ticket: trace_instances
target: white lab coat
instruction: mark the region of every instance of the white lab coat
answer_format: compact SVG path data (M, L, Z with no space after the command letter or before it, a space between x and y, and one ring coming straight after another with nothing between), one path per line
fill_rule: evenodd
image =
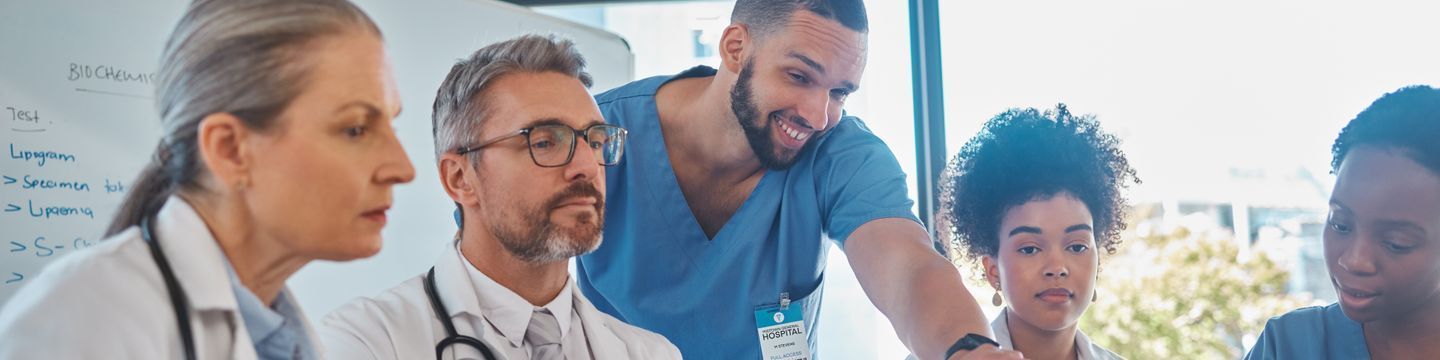
M183 359L184 354L176 319L167 287L137 226L51 263L12 298L0 312L0 359ZM153 235L160 244L178 282L188 297L190 321L198 359L256 359L257 355L239 312L223 252L199 215L182 199L172 196L156 216ZM309 325L304 324L310 339L316 339Z
M447 334L436 316L424 291L424 273L374 297L357 299L337 309L320 321L319 333L327 351L325 357L332 359L434 359L436 344ZM580 320L594 359L680 359L681 355L676 347L660 335L632 326L598 310L586 299L578 288L572 288L574 308ZM482 316L474 288L465 272L467 268L452 245L441 257L435 267L436 290L459 334L478 338L491 348L510 345L493 327L480 328L481 336L477 336L471 318ZM484 359L479 351L464 345L455 345L445 352L447 359ZM503 351L492 350L498 360L508 359Z

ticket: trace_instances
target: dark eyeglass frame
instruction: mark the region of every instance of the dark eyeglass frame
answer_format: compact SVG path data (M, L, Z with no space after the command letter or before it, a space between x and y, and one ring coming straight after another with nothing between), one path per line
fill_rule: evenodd
M604 156L597 156L598 164L604 166L612 166L617 164L623 156L623 145L629 131L622 127L610 124L595 124L582 129L575 129L566 125L556 124L544 124L524 128L480 142L480 144L472 146L464 146L457 148L454 152L458 155L465 155L514 137L525 135L526 149L535 165L547 168L562 167L567 165L572 161L576 149L581 141L576 141L583 138L588 145L589 141L588 135L590 131L599 128L616 130L610 141L619 141L621 148L621 156L617 156L614 163L605 163ZM538 128L564 128L572 131L571 145L563 162L555 165L543 165L536 156L531 141L531 134Z

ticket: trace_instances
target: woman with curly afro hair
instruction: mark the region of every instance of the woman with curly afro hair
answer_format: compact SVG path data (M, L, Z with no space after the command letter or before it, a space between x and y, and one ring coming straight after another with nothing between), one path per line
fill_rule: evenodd
M1095 288L1100 252L1114 253L1125 225L1126 201L1121 190L1138 181L1115 136L1105 133L1092 116L1074 116L1061 104L1052 110L1012 109L992 118L951 162L941 183L941 223L952 251L982 265L985 278L996 291L992 303L1007 306L991 325L1001 347L1018 350L1031 359L1119 359L1117 355L1092 343L1076 326L1080 317L1096 297Z
M1331 149L1332 170L1337 177L1329 200L1329 214L1322 237L1328 272L1340 300L1332 305L1307 307L1270 319L1246 358L1255 360L1284 359L1433 359L1440 357L1440 89L1424 86L1410 86L1384 95L1350 121L1340 132Z

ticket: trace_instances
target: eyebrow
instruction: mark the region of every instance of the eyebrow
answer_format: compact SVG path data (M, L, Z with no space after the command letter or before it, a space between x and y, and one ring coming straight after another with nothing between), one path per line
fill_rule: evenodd
M1408 230L1414 232L1423 237L1428 234L1426 228L1414 222L1408 220L1392 219L1380 219L1375 221L1376 227L1384 229ZM1354 211L1342 203L1332 198L1329 203L1345 214L1350 216L1354 216Z
M1378 227L1384 229L1389 229L1407 231L1413 232L1423 238L1427 235L1427 230L1415 223L1407 220L1379 220L1377 223Z
M350 108L360 108L366 112L366 118L380 119L383 113L380 109L367 102L357 100L343 105L336 109L336 113L342 112ZM388 119L393 120L398 119L403 111L403 106L396 109L396 112Z
M1016 235L1024 233L1043 234L1043 232L1039 227L1025 226L1019 226L1009 232L1008 237L1012 237ZM1067 233L1077 231L1093 231L1093 228L1087 224L1076 224L1066 228L1064 232Z
M1024 233L1042 234L1043 233L1041 229L1037 227L1025 226L1017 227L1010 231L1008 237L1012 237L1019 234Z
M805 64L813 70L822 75L826 73L824 66L811 58L794 50L789 50L786 55L791 58L797 59ZM858 85L857 85L847 80L842 82L842 86L849 92L854 92L858 90Z
M359 108L366 112L367 117L377 117L382 113L378 108L367 102L361 101L352 101L337 108L336 113L342 112L351 108Z
M787 51L787 56L798 60L804 63L818 73L823 75L826 71L823 65L820 64L806 55L801 54L793 50Z
M550 117L535 120L521 126L521 128L531 128L536 126L551 125L556 125L569 126L565 122L558 118ZM593 119L588 123L579 129L582 130L586 129L592 126L606 124L602 121L597 119Z

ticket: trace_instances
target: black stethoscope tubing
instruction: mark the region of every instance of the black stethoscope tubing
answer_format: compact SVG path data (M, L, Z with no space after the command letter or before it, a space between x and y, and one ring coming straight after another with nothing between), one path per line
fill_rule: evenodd
M178 282L170 265L153 233L149 217L140 220L140 229L142 238L149 248L152 258L159 269L167 288L172 307L176 317L186 360L195 360L196 356L193 333L190 320L188 298ZM463 344L479 350L487 360L495 360L496 358L488 346L476 338L458 334L452 321L448 316L448 312L434 289L434 268L432 267L426 275L424 289L433 310L445 329L448 335L436 344L436 358L441 359L445 348L458 344Z
M446 348L458 344L464 344L480 351L486 360L495 360L496 358L489 347L480 340L471 336L459 335L444 305L435 290L434 273L434 266L426 274L424 285L424 290L429 300L432 309L448 335L436 344L436 360L442 359L442 354Z
M153 235L150 220L147 216L139 222L142 238L149 248L152 258L159 269L166 285L178 325L184 353L187 360L196 360L196 355L193 334L190 321L188 298L183 289L176 279L172 270L158 242Z

